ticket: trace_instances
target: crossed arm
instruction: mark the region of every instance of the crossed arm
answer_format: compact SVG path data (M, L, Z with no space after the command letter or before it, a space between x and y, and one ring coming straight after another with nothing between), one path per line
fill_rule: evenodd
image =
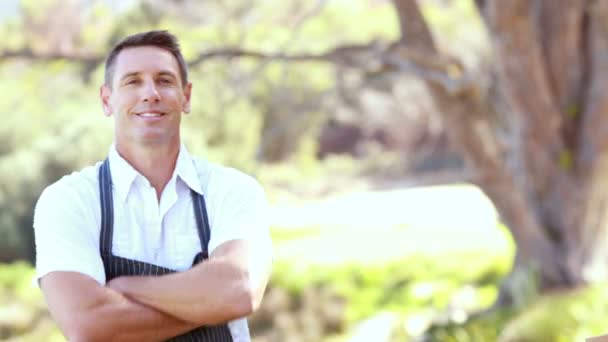
M85 275L71 272L53 272L41 279L41 286L52 315L66 336L71 341L132 341L137 340L162 341L185 333L200 326L225 323L231 320L247 316L259 306L270 272L271 256L251 262L249 242L242 240L231 240L217 247L208 260L187 271L158 277L122 277L112 280L104 287Z

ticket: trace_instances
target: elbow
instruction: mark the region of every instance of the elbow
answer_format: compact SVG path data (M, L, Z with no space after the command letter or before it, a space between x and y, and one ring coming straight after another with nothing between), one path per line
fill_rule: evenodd
M200 325L213 325L224 324L233 320L247 317L257 309L255 301L253 300L252 291L243 287L232 287L230 292L224 297L218 297L213 310L208 306L196 306L194 310L190 311L178 317L188 322Z
M241 278L235 291L233 292L235 295L232 300L233 308L236 317L246 317L258 310L261 304L262 296L261 291L257 291L253 281L250 278L249 274L247 274Z
M263 290L261 291L257 290L255 288L251 289L250 288L249 297L250 309L251 313L255 312L256 311L260 308L262 300L263 294Z
M235 317L244 317L248 316L254 312L259 306L259 301L256 300L254 293L250 286L243 286L238 292L233 301L233 309Z
M256 310L259 303L255 299L255 292L253 289L250 272L246 270L235 268L232 280L231 281L231 286L226 287L230 289L225 295L226 295L224 303L226 304L225 310L230 313L229 315L234 319L246 317L253 313Z
M239 295L235 297L234 303L236 303L236 307L241 317L249 316L260 308L266 285L266 281L263 285L257 284L260 282L251 279L248 273L241 281L239 285L239 291L236 291Z
M75 320L75 321L64 329L64 334L68 341L73 342L85 342L107 341L111 339L111 337L106 335L103 329L99 329L98 326L91 321L84 318Z

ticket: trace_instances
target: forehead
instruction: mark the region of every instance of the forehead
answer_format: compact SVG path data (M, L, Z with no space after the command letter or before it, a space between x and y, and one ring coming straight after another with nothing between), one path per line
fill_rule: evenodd
M127 48L121 51L116 58L114 70L115 79L119 79L124 74L136 72L145 74L148 73L157 73L161 71L170 71L175 73L176 77L180 78L179 66L175 57L169 51L153 46L144 46L140 47L133 47Z

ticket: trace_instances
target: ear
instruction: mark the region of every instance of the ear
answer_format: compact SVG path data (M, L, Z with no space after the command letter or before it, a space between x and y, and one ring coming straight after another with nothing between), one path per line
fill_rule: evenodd
M113 110L110 103L110 99L112 91L111 90L106 84L103 84L100 88L100 98L102 102L103 112L104 110L104 115L108 117L112 115L113 111Z
M187 114L190 113L191 109L190 105L191 103L191 97L192 83L188 83L183 89L184 89L184 102L182 106L182 111Z

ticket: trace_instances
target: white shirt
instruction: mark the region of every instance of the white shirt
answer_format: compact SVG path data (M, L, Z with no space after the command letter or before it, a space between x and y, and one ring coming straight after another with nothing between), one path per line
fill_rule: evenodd
M252 243L254 254L251 261L269 258L271 243L268 226L268 208L263 189L253 178L234 169L220 166L191 156L182 143L173 176L163 191L159 203L155 190L148 181L120 156L112 144L109 153L110 168L113 184L114 217L113 254L117 256L150 263L179 271L190 269L194 256L201 250L190 193L190 189L204 195L210 223L211 235L208 250L210 255L218 245L233 239L246 239ZM67 271L78 272L91 277L104 286L106 282L105 272L99 250L101 216L98 177L100 162L64 177L44 190L37 203L34 218L36 249L36 275L38 280L52 271ZM246 318L241 318L228 323L234 342L251 341ZM254 272L260 272L253 261L250 269L253 279L260 278Z

